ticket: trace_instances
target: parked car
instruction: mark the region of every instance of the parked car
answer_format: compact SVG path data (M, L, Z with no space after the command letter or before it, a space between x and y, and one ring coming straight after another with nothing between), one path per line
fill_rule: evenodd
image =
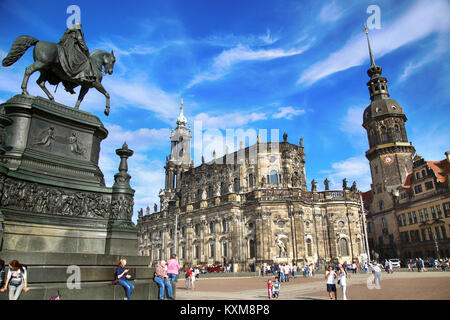
M395 268L400 268L401 266L401 264L400 259L391 259L388 261L392 262L392 267Z
M208 266L207 269L208 272L222 272L223 270L222 266L220 265L216 266Z

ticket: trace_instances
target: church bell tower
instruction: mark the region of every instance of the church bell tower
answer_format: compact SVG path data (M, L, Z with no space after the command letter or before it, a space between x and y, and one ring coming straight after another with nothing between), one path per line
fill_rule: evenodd
M183 99L181 101L180 112L176 121L177 127L172 130L170 138L171 144L171 154L166 158L165 173L166 171L165 182L165 188L160 192L161 204L161 208L164 209L167 205L168 201L175 199L175 194L182 184L178 183L181 179L183 172L193 168L193 162L191 156L191 131L190 127L186 127L187 120L183 113L184 109L184 104Z
M370 78L367 84L369 90L371 102L364 111L362 125L367 132L369 144L369 149L365 154L370 163L371 174L372 178L372 188L373 200L371 206L371 212L381 212L389 209L393 207L398 196L398 187L403 185L408 175L412 170L413 158L415 151L414 146L408 141L405 126L407 119L401 106L394 100L390 98L386 78L382 76L382 68L375 63L372 53L367 28L365 30L367 39L371 65L367 72Z

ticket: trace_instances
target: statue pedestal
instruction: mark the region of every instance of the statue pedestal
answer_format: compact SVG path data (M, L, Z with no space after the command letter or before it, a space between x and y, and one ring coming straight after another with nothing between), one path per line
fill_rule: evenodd
M0 209L4 216L3 251L52 252L103 254L107 253L137 255L137 231L132 221L134 190L128 185L129 177L126 173L126 158L133 153L127 147L121 150L121 172L115 175L122 179L126 174L127 183L118 183L111 187L105 187L103 174L98 166L101 141L107 137L108 132L97 117L87 112L74 109L43 98L18 95L0 105L0 111L13 122L4 128L5 134L4 143L6 152L1 158L4 164L0 173L0 184L3 185Z

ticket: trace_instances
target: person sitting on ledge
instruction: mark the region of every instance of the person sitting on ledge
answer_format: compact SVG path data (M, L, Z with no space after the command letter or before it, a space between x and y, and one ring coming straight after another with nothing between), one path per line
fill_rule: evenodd
M134 290L134 285L128 280L132 277L126 273L130 272L128 271L130 270L125 268L125 267L127 263L127 260L123 258L119 259L119 264L116 270L115 274L115 278L118 282L125 290L126 296L123 300L131 300L131 295Z
M159 287L159 300L164 300L165 287L166 289L167 287L168 297L169 299L173 299L172 290L172 286L168 279L167 272L165 268L166 263L165 260L161 260L159 264L156 268L154 279L154 280L157 284Z
M18 300L22 291L27 292L29 289L27 285L27 272L25 266L20 263L20 262L16 260L12 260L9 264L9 270L7 275L7 279L3 287L0 292L4 292L8 287L9 283L9 300Z

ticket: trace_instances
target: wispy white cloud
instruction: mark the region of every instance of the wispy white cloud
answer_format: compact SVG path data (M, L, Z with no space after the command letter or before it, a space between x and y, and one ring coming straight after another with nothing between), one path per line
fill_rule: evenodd
M230 72L232 66L241 62L248 61L258 61L269 60L292 56L301 54L309 48L310 44L307 44L300 48L287 50L281 49L258 49L256 50L252 49L248 46L239 44L238 46L231 49L225 50L215 58L210 70L201 73L194 77L194 79L186 86L189 88L204 81L213 81L221 78Z
M303 109L300 109L292 107L293 106L289 106L287 107L282 107L278 108L278 112L274 113L272 116L273 118L278 119L284 118L285 119L290 120L295 116L301 115L306 113L307 112Z
M344 11L345 11L343 8L336 4L336 0L331 2L323 6L319 14L318 18L320 22L324 23L335 22L340 19L344 15Z
M323 179L328 178L330 182L330 189L336 189L334 190L342 189L342 181L345 177L347 180L349 188L354 180L356 182L359 190L365 191L370 189L371 181L371 175L368 160L363 156L356 156L358 157L353 157L343 160L331 163L331 170L324 170L320 171Z
M254 122L268 119L268 113L253 111L255 112L247 112L237 111L235 112L231 112L224 114L214 115L202 112L198 114L194 117L194 121L201 121L203 128L224 129L241 127Z
M423 38L434 32L448 32L450 25L450 21L448 17L450 14L450 7L447 1L443 0L429 1L419 0L404 14L397 19L383 25L382 29L374 32L370 35L373 52L376 57L380 57L405 45ZM367 44L365 40L365 36L362 32L352 38L340 49L334 52L327 58L314 64L302 73L297 83L309 85L323 78L335 73L361 64L368 60L368 55Z

